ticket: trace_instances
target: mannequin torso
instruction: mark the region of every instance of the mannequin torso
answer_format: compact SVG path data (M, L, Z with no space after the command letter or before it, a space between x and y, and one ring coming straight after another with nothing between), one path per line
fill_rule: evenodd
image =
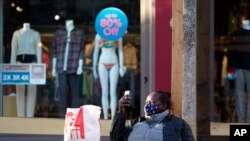
M11 63L16 63L17 61L17 57L22 58L28 58L28 59L24 60L24 63L29 63L34 62L41 63L41 49L39 45L40 45L41 41L40 37L40 33L32 29L31 30L30 23L24 23L22 28L15 31L12 38L12 45L11 59ZM32 55L33 56L30 60L28 55ZM23 56L23 55L27 55L24 57Z
M246 30L250 30L250 20L243 20L242 23L242 28Z
M57 30L54 34L53 48L52 55L53 56L52 63L52 76L54 76L55 77L57 73L62 73L67 70L67 73L75 73L77 69L77 74L81 74L82 70L83 63L83 57L84 51L83 53L84 39L83 41L84 37L82 30L79 29L74 26L73 20L67 20L66 19L64 28L61 28Z
M118 60L116 52L114 45L114 41L106 41L102 39L101 38L99 35L96 35L96 42L99 46L101 49L101 53L99 59L99 63L106 64L114 64L118 63Z

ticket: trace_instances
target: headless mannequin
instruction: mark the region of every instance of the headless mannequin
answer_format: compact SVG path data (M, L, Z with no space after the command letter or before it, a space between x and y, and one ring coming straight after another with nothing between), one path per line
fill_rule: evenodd
M15 63L19 64L24 63L41 63L41 49L39 45L40 45L40 34L36 31L32 30L29 23L24 23L22 29L16 31L13 36L12 42L11 63ZM34 117L36 98L36 85L27 85L27 96L25 93L25 85L18 85L16 86L16 90L17 96L16 94L17 110L17 116L20 117ZM25 50L35 50L31 52L27 51Z
M242 122L241 123L245 122L249 123L250 121L250 66L249 62L250 58L250 52L248 51L237 51L237 65L236 67L238 71L237 72L237 76L235 80L235 93L236 111L238 119L238 122ZM246 37L250 37L250 20L248 19L243 19L242 22L242 29L240 33L238 33L238 36ZM247 96L247 107L245 104L246 94Z
M116 91L119 74L119 70L120 72L120 76L123 76L125 72L123 65L123 56L122 43L122 39L118 40L118 57L115 50L116 49L113 43L115 43L113 41L109 41L107 42L111 42L111 46L105 47L106 46L101 44L106 41L102 39L101 38L98 34L95 37L95 42L93 58L93 75L96 80L98 78L97 69L96 71L97 65L97 63L98 59L99 59L98 65L98 69L100 80L102 91L102 98L101 98L104 117L104 119L108 119L109 100L108 95L109 94L110 94L110 98L111 102L110 101L111 114L112 118L113 118L116 111L117 101L117 95ZM99 57L99 58L98 57L99 53L99 49L101 49L101 53ZM119 57L119 61L118 63L118 58ZM107 87L110 86L110 88Z
M74 24L73 20L66 20L65 25L65 27L67 31L67 35L68 39L70 37L70 33L74 28ZM53 58L52 63L52 76L55 77L56 77L56 58ZM79 59L78 67L77 72L78 75L82 74L83 70L82 71L83 65L83 60L81 59ZM64 65L64 69L65 71L67 66L66 61L68 57L68 52L69 46L68 42L66 46L65 57Z
M74 25L73 20L66 20L65 25L67 38L65 38L66 42L65 48L63 45L59 48L63 47L64 52L63 56L64 54L63 60L60 60L64 63L63 64L61 72L57 73L58 69L57 68L58 61L56 57L57 55L54 56L52 60L52 76L54 77L58 76L59 87L60 111L60 118L64 118L66 112L66 108L69 106L67 100L67 87L69 87L71 94L70 92L71 100L71 107L73 108L77 108L80 106L79 95L79 82L81 77L80 74L82 74L83 70L83 59L81 58L77 58L79 56L74 56L78 59L78 65L76 71L77 72L68 72L71 64L70 56L72 60L72 55L77 55L75 54L69 54L76 50L72 48L81 48L80 51L84 49L83 48L84 44L78 44L74 47L74 42L76 42L72 34L77 34L73 32L77 32L78 31L74 30ZM55 35L58 36L62 36L58 38L64 38L61 33L61 35ZM60 52L54 51L55 54L60 54ZM65 33L65 30L61 31L61 32Z

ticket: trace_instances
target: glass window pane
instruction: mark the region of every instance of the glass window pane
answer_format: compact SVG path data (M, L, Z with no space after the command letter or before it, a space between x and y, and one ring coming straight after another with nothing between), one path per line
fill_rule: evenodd
M22 116L27 117L28 112L31 117L60 117L60 103L62 102L59 91L59 82L60 80L52 76L53 58L53 47L52 45L55 40L55 32L60 29L64 29L66 20L72 19L75 27L84 33L84 44L82 44L82 48L84 51L84 63L83 72L80 76L80 88L78 94L79 105L92 104L102 107L105 105L102 102L103 93L100 79L94 79L92 69L95 32L94 26L95 18L100 11L105 8L110 6L119 8L127 15L129 23L127 34L123 38L123 47L124 65L128 68L124 76L118 78L116 92L117 98L116 103L125 90L130 90L137 107L131 116L141 113L138 106L140 103L140 55L140 0L123 0L119 1L113 0L100 1L94 0L90 1L80 0L21 0L4 0L3 21L4 50L3 63L11 63L11 54L13 54L13 50L14 33L17 31L21 31L24 27L24 23L29 23L30 28L38 32L40 36L41 43L40 46L42 51L41 56L42 62L46 64L46 85L35 85L35 87L10 85L3 85L3 116L18 116L18 112ZM32 49L22 49L16 47L17 53L13 58L22 64L34 59L30 54L33 55ZM76 98L72 98L71 95L75 90L73 88L69 89L70 83L67 86L64 93L68 94L65 98L68 107L72 107ZM28 102L28 98L25 102L17 102L23 100L21 93L27 97L33 97L33 102ZM111 119L111 109L108 105L108 118ZM109 105L113 105L108 92L108 101ZM33 34L24 40L34 38ZM31 105L26 107L25 103ZM18 38L18 43L22 39ZM25 109L29 106L31 109ZM31 111L34 107L34 113ZM63 80L65 83L69 81ZM75 82L71 80L71 84ZM118 54L116 47L116 54ZM102 113L102 119L104 116Z
M228 2L224 1L215 1L215 63L214 74L215 80L214 84L215 88L214 98L215 104L215 121L226 122L250 122L250 101L249 97L250 93L250 66L249 62L250 58L250 52L249 48L250 42L250 9L250 1L248 0L232 1Z

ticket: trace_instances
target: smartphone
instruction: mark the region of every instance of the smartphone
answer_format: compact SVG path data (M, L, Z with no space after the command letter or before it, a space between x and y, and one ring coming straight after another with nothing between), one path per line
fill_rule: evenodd
M124 95L129 97L130 95L130 91L128 90L127 89L124 93Z

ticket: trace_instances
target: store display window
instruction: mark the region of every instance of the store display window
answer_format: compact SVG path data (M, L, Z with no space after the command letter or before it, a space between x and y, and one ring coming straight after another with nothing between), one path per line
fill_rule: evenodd
M111 119L115 104L122 95L125 90L130 90L133 97L133 103L140 105L140 48L140 0L123 0L119 1L113 0L101 1L69 0L3 0L3 56L1 56L4 64L45 64L45 84L20 84L19 81L15 84L2 84L2 92L0 92L3 99L3 103L2 108L4 117L33 117L64 118L63 110L67 107L78 107L82 105L91 104L99 106L107 110L100 115L104 119ZM93 77L94 50L97 45L99 50L98 57L104 52L101 46L106 46L105 44L95 45L100 42L96 42L96 34L94 26L96 15L103 9L109 7L114 7L118 8L124 12L128 19L128 26L127 33L122 37L121 50L123 54L122 62L126 70L123 76L118 76L115 91L108 87L109 92L103 91L102 84L99 77ZM114 55L118 55L118 41L111 44L115 50ZM138 105L131 114L132 117L141 112ZM113 66L105 65L108 74ZM111 94L116 96L115 100L112 99ZM96 74L101 74L99 69ZM34 69L34 71L39 71L39 69ZM107 82L107 86L112 85ZM104 99L103 95L108 95ZM120 62L119 58L116 63Z
M250 47L249 49L250 43L250 1L246 0L232 1L228 2L224 0L225 1L215 1L215 32L214 69L214 102L215 106L214 113L214 121L225 122L229 122L250 123L250 64Z

